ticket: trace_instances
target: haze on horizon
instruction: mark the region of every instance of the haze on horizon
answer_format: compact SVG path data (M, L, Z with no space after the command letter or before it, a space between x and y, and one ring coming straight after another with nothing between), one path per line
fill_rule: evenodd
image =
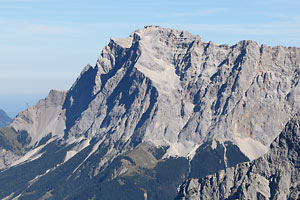
M199 1L193 0L186 2L175 0L143 2L135 0L125 2L118 0L113 2L90 0L85 1L73 0L0 0L0 55L0 107L7 111L12 118L17 112L34 104L37 100L46 96L51 89L68 90L86 64L94 65L101 50L109 41L109 37L126 37L135 30L143 28L143 26L152 24L170 28L182 29L201 36L203 41L212 41L219 44L223 43L232 45L241 40L254 40L260 44L264 43L271 46L279 45L300 47L300 40L299 36L300 30L300 2L295 0L280 1L276 0L258 0L241 2L236 0L224 1Z

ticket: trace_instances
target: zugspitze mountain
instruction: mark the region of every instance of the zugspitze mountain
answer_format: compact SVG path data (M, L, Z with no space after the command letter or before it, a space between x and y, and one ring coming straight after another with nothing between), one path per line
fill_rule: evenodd
M277 137L288 121L300 107L299 93L300 49L295 47L271 47L264 45L259 46L255 41L242 41L233 46L221 45L202 41L200 37L184 31L163 28L156 26L147 26L142 30L136 30L127 38L112 38L102 51L95 66L86 66L68 91L51 91L47 97L25 111L19 113L10 125L0 130L0 186L0 197L10 199L16 198L27 199L49 198L54 199L90 199L171 199L176 197L178 187L188 178L200 178L239 163L255 159L266 153L271 142Z

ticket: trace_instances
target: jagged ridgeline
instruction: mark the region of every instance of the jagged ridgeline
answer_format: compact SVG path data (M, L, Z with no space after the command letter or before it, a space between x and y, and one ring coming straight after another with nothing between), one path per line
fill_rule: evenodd
M300 198L300 162L299 158L300 150L300 112L298 112L293 119L289 121L280 135L271 143L269 152L262 157L251 162L239 164L233 168L228 168L217 173L201 179L191 179L186 181L180 188L179 194L176 199L228 199L279 199L277 200L292 199L296 200Z
M127 38L118 39L112 38L102 51L94 67L88 64L68 91L51 91L47 97L17 116L10 125L0 130L0 161L2 170L0 172L0 198L40 199L171 199L176 197L178 188L187 178L200 178L239 163L255 159L267 152L268 146L284 127L287 122L299 107L300 100L299 96L300 50L294 47L269 47L265 45L259 46L255 41L242 41L232 46L203 42L200 37L184 31L148 26L141 30L136 30Z

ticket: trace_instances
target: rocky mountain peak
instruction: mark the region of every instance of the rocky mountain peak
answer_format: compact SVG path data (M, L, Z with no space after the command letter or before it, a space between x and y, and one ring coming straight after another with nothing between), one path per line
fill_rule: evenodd
M129 147L140 142L149 142L159 146L169 146L166 156L182 156L193 155L194 149L205 142L215 138L221 141L231 141L237 144L243 152L251 159L255 159L266 151L267 147L299 105L298 98L299 94L298 85L299 49L293 48L260 46L254 41L242 41L232 46L202 42L200 36L195 36L185 31L163 28L156 26L147 26L142 30L136 30L127 38L111 38L110 43L102 50L95 67L87 65L69 91L56 103L61 117L66 128L62 133L79 139L83 134L90 139L94 137L117 141L121 144Z
M13 120L10 126L14 131L18 132L22 132L26 133L30 140L31 141L30 146L34 146L43 138L50 134L54 136L62 136L64 133L65 125L65 121L64 112L62 108L63 102L64 104L66 92L54 90L51 90L46 98L39 101L36 105L31 107L26 110L19 113Z
M8 127L0 130L0 140L3 141L0 150L1 167L7 168L0 177L0 185L5 185L5 195L0 193L0 197L23 195L30 199L37 199L47 195L57 199L62 199L66 193L79 194L86 198L86 192L91 198L106 195L104 191L119 188L123 193L114 194L116 199L140 199L145 196L153 199L159 194L169 199L175 196L177 186L187 178L200 178L225 168L234 166L238 163L256 159L267 151L270 144L300 107L299 78L300 50L295 48L259 46L255 41L242 41L233 46L216 44L202 41L200 37L184 31L153 26L147 26L142 30L136 30L128 38L112 38L107 46L101 52L95 66L87 65L67 92L51 91L48 97L19 114ZM16 171L25 169L29 172L15 179ZM89 184L72 193L83 181ZM13 181L7 186L5 177L12 177ZM134 190L134 198L126 193L129 189ZM38 185L48 185L41 190Z

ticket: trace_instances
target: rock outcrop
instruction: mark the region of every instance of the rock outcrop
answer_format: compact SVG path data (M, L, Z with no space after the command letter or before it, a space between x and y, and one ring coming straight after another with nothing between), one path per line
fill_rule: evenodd
M280 135L271 143L269 152L262 157L250 162L242 163L233 168L229 168L222 170L215 174L207 176L201 179L190 179L181 185L179 194L176 199L261 199L276 199L280 200L289 199L300 199L300 162L299 158L300 150L300 111L293 119L288 122Z

